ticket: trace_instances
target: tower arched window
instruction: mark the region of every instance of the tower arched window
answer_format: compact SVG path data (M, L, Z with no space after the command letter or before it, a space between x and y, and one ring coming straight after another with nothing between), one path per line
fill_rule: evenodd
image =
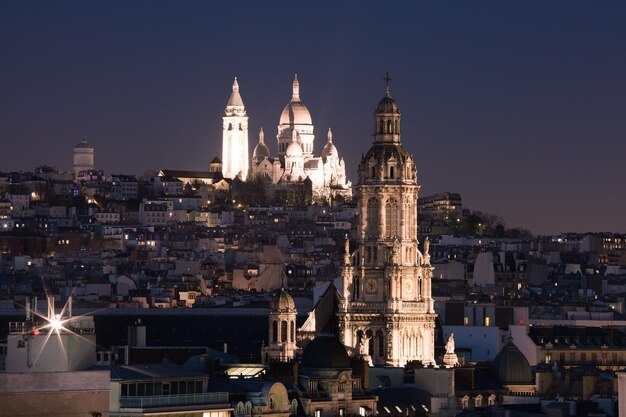
M380 134L385 133L383 132L384 126L384 122L383 120L379 120L379 129L378 129Z
M376 237L378 233L379 227L379 209L378 200L372 197L368 200L367 207L367 215L366 219L367 225L367 233L368 237Z
M387 120L387 131L386 133L390 134L391 132L391 128L392 124L391 120Z
M411 215L411 205L408 201L405 205L405 209L404 230L404 238L409 238L411 235L412 222Z
M292 320L290 323L290 340L292 343L295 342L295 322Z
M398 206L396 201L394 198L390 198L387 202L385 208L386 222L385 220L386 230L386 236L391 238L398 235Z
M370 177L374 179L376 176L376 168L373 164L370 171L371 173Z
M228 129L229 131L232 130L232 123L229 123L228 125Z
M389 176L392 180L394 177L395 172L394 166L390 166L389 171Z
M277 342L278 340L278 323L275 319L272 324L272 340L273 342Z
M287 328L287 321L283 320L281 323L281 342L287 342L288 329Z

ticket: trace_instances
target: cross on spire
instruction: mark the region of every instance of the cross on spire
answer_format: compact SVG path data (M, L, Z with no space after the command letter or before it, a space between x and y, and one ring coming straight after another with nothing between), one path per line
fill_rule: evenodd
M389 84L392 79L389 75L389 73L387 70L386 76L384 79L386 82L386 92L385 96L388 97L390 97L390 91Z

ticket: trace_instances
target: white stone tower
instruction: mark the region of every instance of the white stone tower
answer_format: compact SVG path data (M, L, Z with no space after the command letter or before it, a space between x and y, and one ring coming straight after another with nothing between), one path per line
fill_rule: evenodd
M284 289L280 289L278 293L272 297L270 302L269 321L269 334L268 345L262 348L262 360L264 364L273 361L288 361L294 358L297 352L296 339L296 318L297 312L294 300Z
M248 139L248 118L245 107L239 92L239 87L236 76L232 88L232 93L226 107L223 119L223 152L222 150L223 176L226 178L233 178L238 176L245 181L249 168Z
M374 143L362 159L359 168L359 181L356 187L358 210L357 250L351 254L346 253L338 315L340 336L345 345L361 353L369 354L374 365L401 366L412 360L419 360L426 364L434 364L434 339L435 315L431 293L431 279L432 273L426 240L423 254L418 250L417 229L417 202L419 186L413 157L404 149L400 139L400 110L389 94L389 80L387 76L387 91L374 112Z
M283 110L281 114L278 130L277 138L278 144L278 155L283 156L286 152L292 140L294 130L297 130L297 139L302 148L304 159L312 157L314 145L314 128L309 110L300 100L299 87L299 82L296 74L292 86L292 99Z
M94 169L94 149L87 141L84 136L83 139L74 147L73 152L73 165L75 177L79 177L79 172L84 171L89 171Z

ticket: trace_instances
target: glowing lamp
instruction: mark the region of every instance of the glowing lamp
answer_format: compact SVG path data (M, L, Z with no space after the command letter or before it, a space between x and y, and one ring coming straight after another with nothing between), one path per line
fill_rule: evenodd
M34 329L32 332L33 337L34 336L38 336L39 335L39 331L38 329Z
M61 321L57 318L55 317L50 320L50 324L51 328L58 332L62 329L62 325Z

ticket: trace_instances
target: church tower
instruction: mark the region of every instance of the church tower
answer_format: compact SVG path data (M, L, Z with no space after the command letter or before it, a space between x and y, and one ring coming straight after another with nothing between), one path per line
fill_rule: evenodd
M359 179L356 189L358 209L357 250L348 254L348 245L344 256L343 283L338 312L340 336L345 345L362 354L369 354L374 365L385 366L404 366L408 361L419 360L426 364L434 364L434 339L435 315L431 293L432 269L428 253L428 240L424 242L423 254L418 248L417 231L417 201L419 188L414 160L401 144L400 127L401 114L397 103L390 97L388 76L387 90L374 112L374 142L369 150L362 158L358 169Z
M274 361L286 362L294 358L297 352L296 339L296 318L297 312L294 300L284 289L280 289L278 293L272 297L270 301L269 322L269 334L268 345L262 348L262 360L264 364Z
M239 91L239 87L236 76L232 87L232 93L226 107L223 119L223 148L222 152L223 174L225 178L233 178L238 176L245 182L249 167L248 150L248 117L241 97Z

